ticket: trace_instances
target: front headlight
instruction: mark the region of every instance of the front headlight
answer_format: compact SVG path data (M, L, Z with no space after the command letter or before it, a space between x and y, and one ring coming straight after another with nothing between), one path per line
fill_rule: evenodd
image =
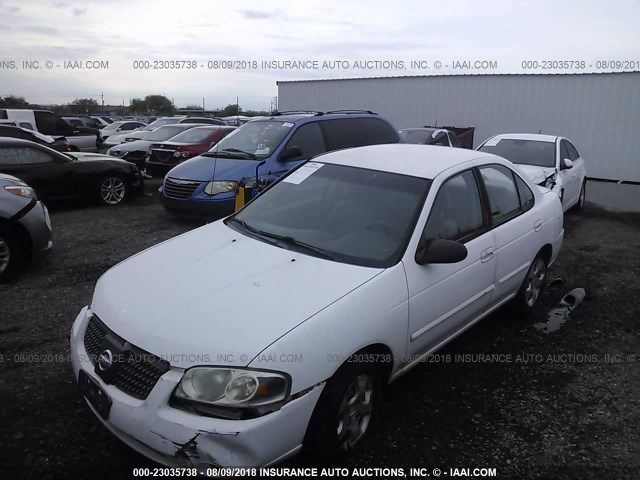
M4 186L5 190L15 195L30 198L37 200L38 198L36 192L31 187L25 186Z
M277 403L286 399L289 393L290 383L288 375L279 373L219 367L195 367L188 370L183 376L174 393L174 398L199 402L220 407L245 408L253 408Z
M207 184L204 191L209 195L215 195L221 193L232 191L236 189L238 185L238 183L234 181L212 181Z

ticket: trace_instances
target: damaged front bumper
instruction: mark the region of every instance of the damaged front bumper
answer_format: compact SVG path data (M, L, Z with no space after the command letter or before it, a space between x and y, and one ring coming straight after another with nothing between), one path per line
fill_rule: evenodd
M301 448L308 423L324 384L318 385L305 394L284 405L280 410L261 417L244 420L230 420L207 417L169 407L169 401L184 372L182 368L172 368L161 377L147 398L143 400L133 397L113 386L105 383L95 373L95 369L84 346L84 336L90 315L90 311L86 306L79 314L72 327L70 342L71 357L74 374L77 380L82 369L110 397L111 406L107 419L102 418L96 409L87 401L90 408L108 429L121 440L133 449L154 461L167 466L259 466L273 464L297 453Z

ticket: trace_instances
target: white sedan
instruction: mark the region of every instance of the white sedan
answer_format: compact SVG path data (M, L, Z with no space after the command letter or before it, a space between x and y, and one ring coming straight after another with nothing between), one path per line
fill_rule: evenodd
M164 465L203 466L212 464L230 466L274 464L302 450L319 455L347 452L360 442L380 413L382 387L398 378L430 354L508 301L525 313L536 307L548 267L557 257L563 241L563 215L557 194L532 184L516 166L498 156L462 149L444 149L434 146L394 144L354 148L321 155L285 175L236 214L150 248L113 267L98 280L90 306L82 308L73 325L70 339L73 371L90 408L113 434L137 451Z
M534 183L554 190L560 198L565 211L573 207L579 209L584 206L586 193L586 173L585 162L571 142L563 137L539 134L500 134L492 137L485 141L477 150L502 156L520 167Z

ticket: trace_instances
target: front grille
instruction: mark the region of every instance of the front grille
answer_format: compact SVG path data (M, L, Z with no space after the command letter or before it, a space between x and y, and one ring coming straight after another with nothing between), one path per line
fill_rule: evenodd
M164 185L164 193L166 196L181 199L186 199L190 197L200 184L201 182L194 181L176 180L178 179L166 178Z
M176 158L173 155L177 149L176 147L172 148L165 146L162 148L151 148L151 158L157 161L164 162L169 161Z
M92 363L96 366L95 371L106 383L111 384L126 393L140 399L146 399L149 394L161 376L168 371L170 366L168 362L129 343L109 330L97 316L93 315L90 320L84 338L85 347ZM99 355L107 349L111 350L115 358L111 367L103 371L98 367Z

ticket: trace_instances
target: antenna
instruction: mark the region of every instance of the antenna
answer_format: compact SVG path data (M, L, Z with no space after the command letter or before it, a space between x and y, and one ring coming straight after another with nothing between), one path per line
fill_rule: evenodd
M538 134L541 134L542 130L542 125L544 124L541 123Z

